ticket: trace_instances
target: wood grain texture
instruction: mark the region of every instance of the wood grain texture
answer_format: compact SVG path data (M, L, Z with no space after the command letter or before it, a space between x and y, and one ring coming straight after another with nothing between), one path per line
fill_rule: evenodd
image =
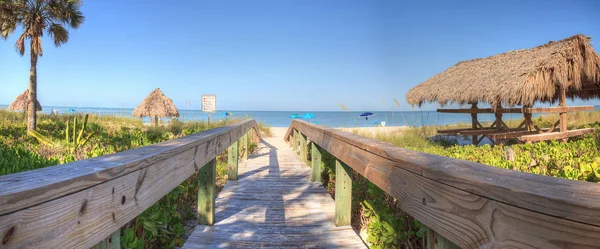
M216 159L213 159L203 167L199 169L198 174L198 191L197 210L197 214L198 224L203 225L214 225L216 190Z
M536 131L538 130L532 131L528 131L524 129L525 130L519 131L513 131L496 133L488 134L487 136L491 139L501 139L514 138L518 138L527 135L532 135L541 133L543 131Z
M300 133L298 134L299 140L299 155L300 159L302 162L306 162L307 158L307 137L304 135Z
M228 181L216 200L216 223L212 226L197 226L182 248L367 248L350 226L336 227L333 223L335 202L320 183L310 182L311 170L307 167L301 167L306 164L300 161L293 150L282 141L282 135L275 131L273 137L266 138L259 146L257 153L249 158L247 166L240 168L239 181Z
M565 139L571 137L580 136L585 134L594 132L596 128L584 128L582 129L572 130L564 132L554 132L531 135L528 135L522 136L518 139L525 141L532 142L538 141L542 141L554 139Z
M238 178L239 164L239 154L238 156L239 151L238 144L239 146L239 141L235 141L228 149L228 180L237 180Z
M352 172L351 168L339 160L336 160L335 189L335 214L334 223L338 226L345 226L351 224L351 215L352 193Z
M243 147L242 161L244 162L247 161L248 155L248 133L247 133L243 135L240 140Z
M0 236L6 239L0 244L0 248L89 248L95 245L145 210L218 155L234 141L256 125L253 119L142 148L77 162L0 177Z
M321 168L322 160L322 156L320 151L317 145L313 142L311 142L311 181L314 182L321 182L321 174L322 170Z
M293 133L293 140L292 147L294 151L297 151L299 148L299 135L297 130L294 130Z
M543 107L521 108L501 108L501 113L550 113L571 112L588 111L594 109L594 106L572 106L568 107ZM487 113L491 114L495 113L494 109L490 108L474 109L471 108L467 109L437 109L437 112L444 113Z
M483 132L491 132L489 133L497 132L497 129L495 128L459 128L455 129L452 129L438 130L437 133L442 134L460 134L464 132L470 132L473 134L480 134Z
M430 229L428 229L426 233L425 248L428 249L459 249L461 248L454 244L450 241L438 234L434 231Z
M383 142L336 130L294 119L290 128L297 129L322 148L332 154L395 198L399 200L402 209L444 237L463 248L491 248L508 247L531 248L594 248L600 246L600 188L598 184L556 178L513 171L460 160L443 157L402 149Z
M120 229L117 230L107 238L103 240L95 246L91 248L94 249L119 249L121 248L120 239Z

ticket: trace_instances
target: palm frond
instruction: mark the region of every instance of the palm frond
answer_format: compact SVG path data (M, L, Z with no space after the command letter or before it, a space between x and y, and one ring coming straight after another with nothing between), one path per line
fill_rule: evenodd
M15 48L19 54L24 55L25 51L25 40L30 40L32 54L43 56L42 38L45 32L52 37L55 45L60 46L68 41L69 37L68 27L77 28L83 23L85 19L80 9L82 4L81 0L0 0L0 37L5 39L15 31L17 27L21 27L23 32L15 44Z
M59 24L53 23L48 29L48 33L53 39L55 46L59 47L60 46L68 41L69 37L69 33L67 29L61 25Z
M48 14L50 18L57 22L68 25L72 28L76 29L83 23L85 19L80 9L81 5L81 1L77 0L50 0L47 5Z
M18 17L17 6L13 4L9 1L4 0L0 0L1 1L0 6L0 35L3 39L7 39L8 35L13 33L16 28L17 24L19 18Z
M25 47L26 33L23 33L18 39L16 43L15 44L15 48L20 55L22 56L24 55Z

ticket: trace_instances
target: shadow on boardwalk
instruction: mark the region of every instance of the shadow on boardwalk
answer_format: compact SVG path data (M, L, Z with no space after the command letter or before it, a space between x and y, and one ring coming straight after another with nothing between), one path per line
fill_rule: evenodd
M198 226L185 244L184 248L345 248L367 248L350 226L335 227L332 222L334 203L330 196L320 184L310 182L310 167L301 167L302 163L288 145L284 143L281 136L262 140L257 154L250 156L246 166L240 167L239 181L228 181L216 200L216 224L212 226Z

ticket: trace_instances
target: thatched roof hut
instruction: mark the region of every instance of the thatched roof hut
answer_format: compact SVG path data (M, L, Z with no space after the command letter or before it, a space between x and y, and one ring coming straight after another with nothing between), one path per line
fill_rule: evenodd
M560 98L560 89L565 89L567 97L585 99L598 98L600 94L600 59L597 53L593 50L588 37L581 35L576 35L566 39L525 50L512 51L489 57L460 62L411 89L406 96L407 101L412 105L421 105L425 102L439 102L442 106L448 103L457 103L461 104L483 102L495 106L500 104L511 106L519 105L531 106L536 102L554 102Z
M8 106L8 110L17 111L22 111L26 110L29 103L29 89L25 90L23 94L20 95ZM36 111L42 111L42 108L39 102L39 101L36 100Z
M137 106L133 112L133 116L138 117L154 117L155 119L159 118L172 117L179 117L179 113L177 109L170 98L166 97L160 89L158 87L152 92Z

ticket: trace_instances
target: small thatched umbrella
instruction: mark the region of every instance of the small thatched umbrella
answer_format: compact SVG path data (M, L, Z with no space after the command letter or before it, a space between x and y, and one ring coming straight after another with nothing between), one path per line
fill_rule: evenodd
M25 92L17 97L14 102L13 102L8 106L8 110L17 111L23 111L27 110L29 103L29 92L28 88ZM39 101L36 100L36 111L42 111L42 108L39 102Z
M154 117L155 125L158 125L158 118L171 117L179 117L179 113L177 109L170 98L166 97L160 89L157 88L152 92L137 106L133 112L133 116L138 117Z

